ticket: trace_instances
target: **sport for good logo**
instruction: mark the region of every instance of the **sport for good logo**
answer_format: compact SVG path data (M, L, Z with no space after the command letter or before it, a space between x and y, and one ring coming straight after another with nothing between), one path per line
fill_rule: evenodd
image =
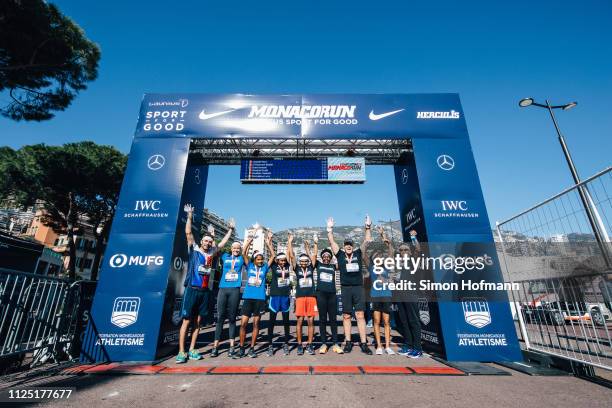
M137 321L140 304L140 297L118 297L114 300L111 318L111 323L118 327L123 328L133 324Z

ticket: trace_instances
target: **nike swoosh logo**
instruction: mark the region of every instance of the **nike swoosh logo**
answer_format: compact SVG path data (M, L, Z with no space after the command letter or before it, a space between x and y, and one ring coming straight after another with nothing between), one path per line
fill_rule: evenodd
M369 119L373 121L376 121L384 118L398 113L404 111L404 109L401 109L397 110L380 114L375 114L373 111L373 109L369 114Z
M210 119L216 117L227 114L228 113L232 112L236 109L232 109L230 110L213 113L208 113L210 114L205 113L205 110L202 110L199 115L199 119L204 120Z

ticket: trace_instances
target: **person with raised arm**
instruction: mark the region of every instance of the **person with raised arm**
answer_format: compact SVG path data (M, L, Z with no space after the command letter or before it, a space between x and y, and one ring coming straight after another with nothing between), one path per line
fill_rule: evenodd
M240 292L242 281L242 274L244 263L241 243L237 241L232 243L229 252L221 252L235 229L235 221L230 217L228 231L218 246L218 252L221 253L220 259L222 266L222 270L217 299L217 317L213 347L211 353L211 357L217 357L219 353L218 349L225 320L227 318L229 325L229 337L230 347L228 353L228 357L233 357L234 354L236 322L236 317L240 300Z
M297 355L304 355L304 349L302 341L302 329L304 317L306 318L308 327L307 331L308 335L306 348L306 352L311 355L315 353L313 344L314 332L314 318L317 313L317 306L314 288L314 269L307 254L303 253L296 259L293 249L293 240L291 239L288 243L287 251L290 263L294 270L296 277L295 312L297 319L296 329L297 333Z
M356 316L360 342L360 348L362 352L368 355L373 354L367 344L366 331L366 324L364 314L365 305L364 278L362 270L362 258L371 240L371 221L369 216L365 217L365 234L363 242L359 248L355 249L353 239L345 238L342 250L335 240L333 234L334 220L330 217L327 221L327 235L333 252L337 260L340 273L341 295L343 310L343 325L345 338L345 342L343 351L347 353L351 352L353 344L351 337L351 315L354 310Z
M291 278L289 264L286 254L281 252L276 255L268 273L270 285L270 296L268 302L269 315L268 332L268 343L269 343L267 355L272 357L275 353L273 342L274 330L278 312L282 314L284 333L284 340L283 349L284 355L289 355L290 323L289 319L290 305ZM293 239L293 235L289 233L287 238L290 243Z
M254 237L251 231L248 236L243 249L243 258L247 272L247 282L244 290L240 331L240 349L238 355L239 359L245 355L246 330L250 319L253 316L253 326L251 336L250 351L249 349L248 356L253 358L257 357L255 350L259 328L260 316L266 309L266 276L270 266L274 261L274 249L272 243L272 232L268 231L265 240L265 244L269 252L269 259L267 263L264 261L264 257L262 253L257 252L253 254L252 259L248 259L248 252Z
M198 245L195 240L192 227L194 207L188 203L183 207L187 216L185 231L188 248L188 267L184 282L185 287L181 309L182 322L179 333L179 352L176 358L176 363L185 363L189 359L198 360L202 358L196 349L196 343L202 319L206 318L209 312L209 301L214 277L212 273L213 259L217 252L214 241L214 228L209 227L208 233L203 236ZM188 327L193 324L189 353L185 353L185 343Z
M331 249L325 248L321 251L321 261L317 261L318 241L318 236L314 233L313 242L313 252L310 251L310 246L305 241L305 249L306 253L311 259L311 263L315 266L316 286L315 292L317 300L317 307L319 314L319 333L321 341L320 354L324 354L328 351L327 332L327 324L331 329L331 339L332 349L335 353L342 354L344 350L338 345L337 326L337 317L338 311L336 290L336 265L331 262L333 255Z
M383 285L389 284L391 278L389 270L381 266L382 271L375 270L376 259L385 257L385 252L376 249L371 255L364 258L364 263L369 273L372 284L370 291L370 296L372 300L373 320L374 333L376 344L376 354L381 355L385 353L391 355L396 353L390 348L391 334L390 318L392 299L392 291ZM393 245L386 235L383 227L379 226L377 229L385 246L387 251L386 256L393 258L394 254ZM385 346L384 351L382 347L380 328L381 320L384 322Z
M423 356L421 340L421 323L419 315L419 308L417 299L410 299L407 301L396 302L398 309L399 324L404 342L398 353L411 358L419 358ZM414 229L409 232L410 238L410 243L403 242L398 248L398 252L401 257L407 256L414 257L419 257L422 253L421 247L417 237L417 233ZM413 280L412 271L405 269L401 269L399 278L402 280Z

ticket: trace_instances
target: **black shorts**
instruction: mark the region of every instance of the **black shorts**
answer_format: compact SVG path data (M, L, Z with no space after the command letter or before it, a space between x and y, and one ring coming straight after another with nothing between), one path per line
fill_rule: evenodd
M210 290L207 289L201 290L189 286L185 288L181 311L181 315L183 319L190 319L198 315L203 318L207 317L209 310L209 306Z
M391 310L391 307L392 303L390 298L372 298L372 310L388 314L390 314Z
M341 286L341 290L342 310L344 314L349 314L353 311L365 311L365 294L363 286Z
M267 310L267 308L265 300L251 299L244 299L241 310L241 315L243 316L254 317L259 316Z

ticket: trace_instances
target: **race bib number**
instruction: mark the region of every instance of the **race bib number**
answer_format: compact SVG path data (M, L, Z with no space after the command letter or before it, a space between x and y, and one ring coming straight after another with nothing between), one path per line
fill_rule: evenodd
M198 268L198 273L201 275L210 275L211 273L211 268L200 265Z
M238 274L235 270L231 270L227 272L225 276L226 281L230 282L234 282L238 280Z
M299 281L299 286L302 288L312 287L312 278L300 278Z
M359 270L359 264L357 263L348 263L347 265L346 263L346 268L347 272L358 272Z
M248 278L248 285L251 286L259 287L260 286L262 282L261 280L257 280L255 276L252 276Z
M277 286L280 287L285 287L289 285L289 279L287 278L277 278Z
M328 282L326 283L332 282L333 278L333 276L331 273L321 272L319 276L319 277L322 282Z

